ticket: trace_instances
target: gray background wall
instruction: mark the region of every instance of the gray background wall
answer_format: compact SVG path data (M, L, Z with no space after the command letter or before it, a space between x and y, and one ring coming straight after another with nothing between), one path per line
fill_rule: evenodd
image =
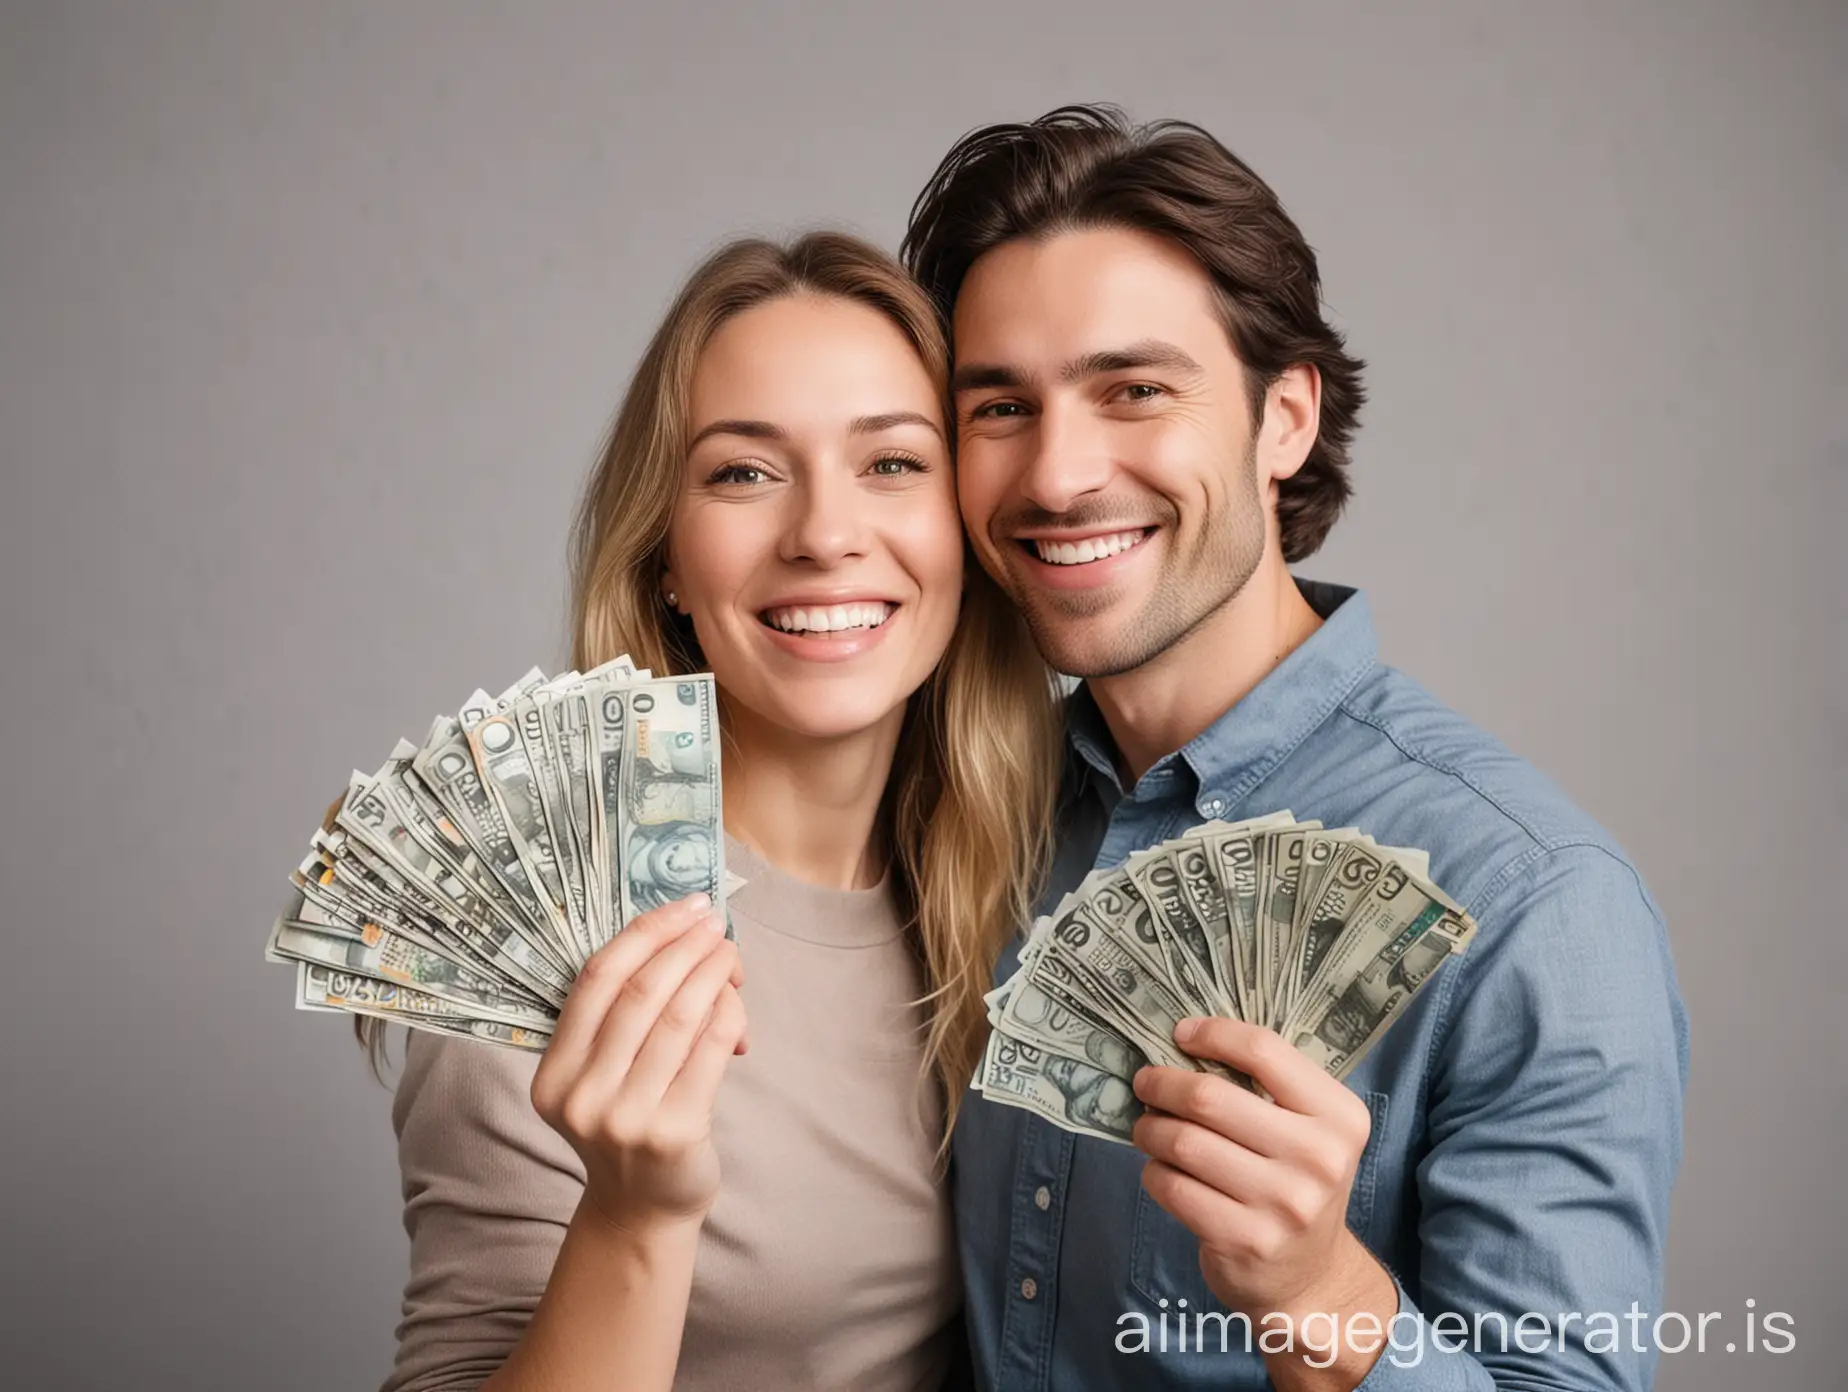
M1844 187L1848 30L1840 4L1049 4L691 6L671 16L598 4L168 4L0 6L0 690L6 732L0 863L6 1002L0 1013L0 1359L23 1388L369 1387L387 1364L405 1260L387 1094L369 1081L343 1021L291 1012L289 978L258 951L309 829L345 774L467 693L562 654L563 536L575 493L640 345L683 272L726 233L841 222L895 245L910 198L951 140L973 125L1089 98L1205 122L1273 181L1323 256L1329 302L1372 369L1354 509L1306 572L1368 589L1388 657L1547 769L1629 846L1665 907L1695 1030L1694 1073L1670 1254L1671 1309L1792 1312L1795 1353L1664 1358L1668 1390L1838 1387L1844 1256L1844 681Z

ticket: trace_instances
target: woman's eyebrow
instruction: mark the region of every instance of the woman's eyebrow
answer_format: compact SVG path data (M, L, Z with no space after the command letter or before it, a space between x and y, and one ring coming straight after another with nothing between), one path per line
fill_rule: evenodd
M721 419L713 422L704 427L694 435L688 445L689 450L711 436L719 435L735 435L748 438L787 441L789 437L787 431L774 423L756 420L732 419Z
M710 423L698 431L688 443L689 450L709 437L720 435L732 435L746 438L786 442L790 439L789 432L780 426L768 421L740 419L722 419ZM876 433L904 425L922 426L941 437L943 432L939 423L920 413L912 411L895 411L857 417L850 423L849 434Z
M876 433L904 425L916 425L924 427L941 436L942 431L939 423L922 414L912 411L896 411L858 417L851 422L849 429L850 434Z

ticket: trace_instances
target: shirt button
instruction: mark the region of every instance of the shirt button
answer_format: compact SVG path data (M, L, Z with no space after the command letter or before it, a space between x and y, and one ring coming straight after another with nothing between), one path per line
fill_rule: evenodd
M1024 1299L1030 1301L1036 1298L1037 1292L1037 1281L1030 1276L1021 1281L1020 1292Z
M1208 816L1216 816L1224 810L1226 804L1222 798L1216 796L1206 799L1201 806L1201 811Z
M1034 1202L1039 1210L1044 1211L1049 1209L1051 1202L1051 1193L1049 1187L1041 1185L1037 1190L1034 1196Z

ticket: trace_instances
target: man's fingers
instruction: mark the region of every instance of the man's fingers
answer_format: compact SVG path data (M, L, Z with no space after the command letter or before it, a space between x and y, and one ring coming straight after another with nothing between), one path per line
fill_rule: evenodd
M1173 1067L1152 1065L1138 1070L1132 1082L1137 1097L1148 1107L1222 1136L1251 1152L1268 1158L1283 1154L1291 1145L1287 1131L1301 1119L1228 1080L1209 1074Z
M1142 1172L1142 1186L1159 1206L1189 1229L1203 1243L1220 1249L1236 1249L1246 1245L1252 1235L1265 1227L1263 1217L1250 1207L1218 1191L1184 1171L1161 1160L1150 1159Z
M1229 1019L1197 1017L1180 1022L1175 1031L1176 1044L1193 1057L1221 1061L1250 1076L1284 1109L1310 1116L1320 1116L1344 1106L1343 1098L1352 1099L1354 1094L1273 1031L1251 1023Z
M1135 1145L1150 1157L1190 1175L1220 1193L1250 1205L1259 1202L1264 1192L1266 1159L1213 1129L1176 1117L1148 1111L1136 1121L1132 1134Z

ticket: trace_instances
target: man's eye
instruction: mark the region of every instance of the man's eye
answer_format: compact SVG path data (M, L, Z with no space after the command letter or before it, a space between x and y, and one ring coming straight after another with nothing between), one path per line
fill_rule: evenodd
M971 412L972 419L988 419L1009 418L1025 413L1020 403L1008 401L996 401L983 404Z
M1123 390L1123 394L1129 401L1142 402L1152 400L1162 394L1162 389L1151 384L1141 383L1133 383L1126 386Z
M763 482L768 477L766 471L757 465L735 463L722 466L711 475L709 482L715 484L751 485Z

